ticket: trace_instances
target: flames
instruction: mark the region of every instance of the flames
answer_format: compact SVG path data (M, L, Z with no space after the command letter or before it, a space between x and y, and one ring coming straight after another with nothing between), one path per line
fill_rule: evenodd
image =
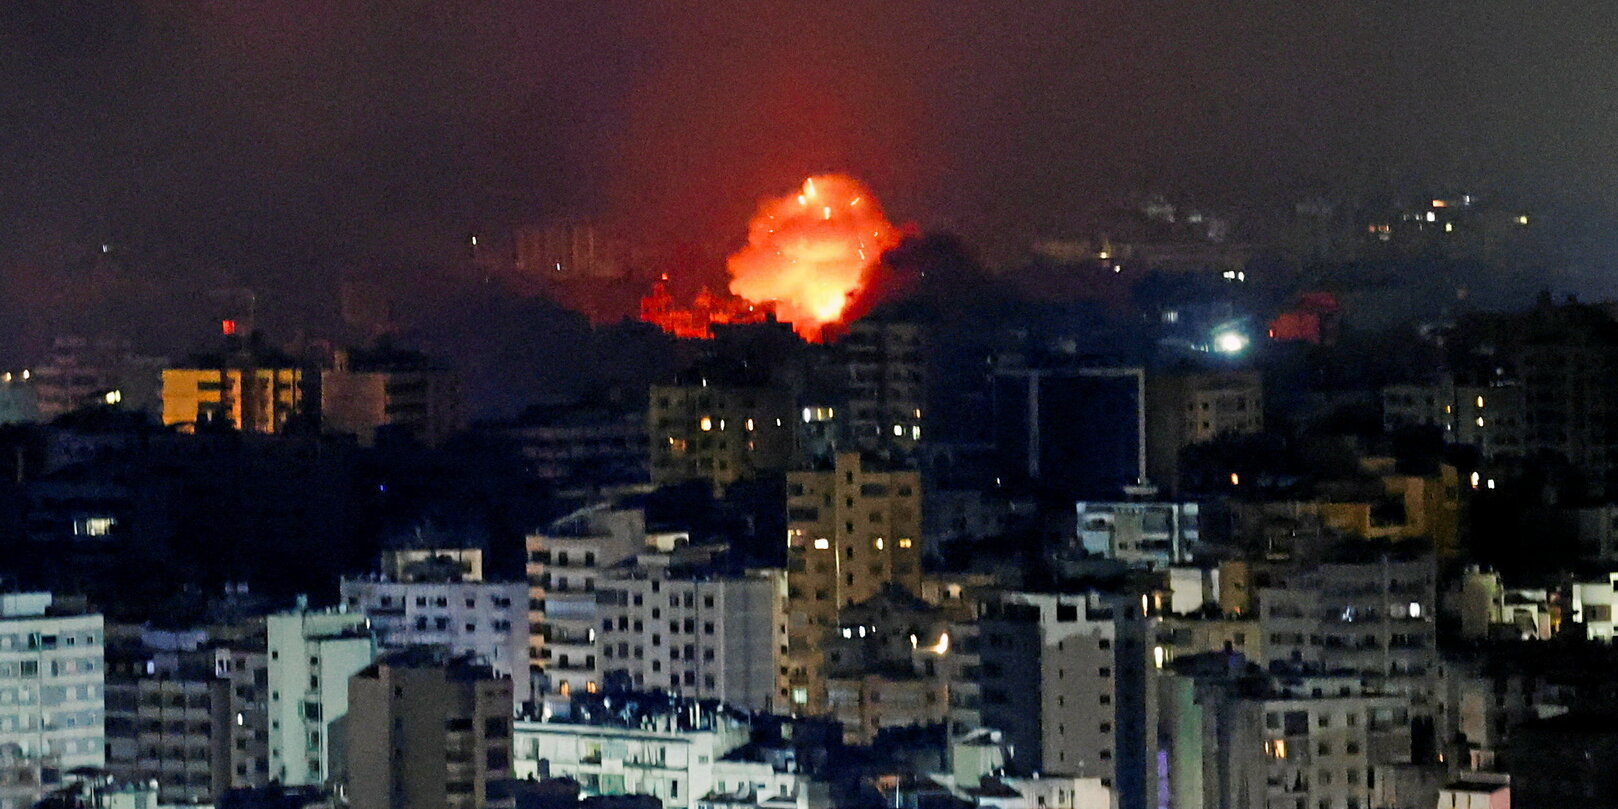
M790 323L805 340L819 340L826 325L840 322L846 308L866 282L868 273L884 252L898 244L899 232L885 217L870 191L856 180L843 174L810 176L796 193L763 201L749 225L748 243L727 260L731 293L756 305L771 306L780 320Z
M709 338L715 325L764 322L770 316L789 324L806 340L817 342L824 338L827 326L843 322L846 315L856 317L892 291L882 277L880 261L883 253L899 244L901 233L885 217L870 191L850 176L830 174L809 177L797 192L763 201L749 224L747 244L728 258L729 292L702 289L688 306L676 301L665 273L641 302L641 319L681 338Z

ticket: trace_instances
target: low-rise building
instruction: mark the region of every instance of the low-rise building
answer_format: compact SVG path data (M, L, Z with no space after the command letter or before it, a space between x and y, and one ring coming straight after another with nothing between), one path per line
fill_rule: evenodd
M689 703L629 716L603 710L597 703L587 708L575 704L571 713L544 721L520 720L515 724L515 775L523 779L565 777L579 782L581 796L649 795L660 801L666 809L699 809L704 806L788 807L810 809L816 791L788 760L757 761L741 756L750 739L750 727L741 717L714 706Z
M1085 555L1149 567L1165 567L1190 561L1200 541L1200 519L1198 503L1116 502L1078 502L1077 507L1077 542Z

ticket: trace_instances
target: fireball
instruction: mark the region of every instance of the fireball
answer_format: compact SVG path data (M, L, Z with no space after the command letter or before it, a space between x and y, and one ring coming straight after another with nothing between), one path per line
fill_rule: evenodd
M851 177L833 174L810 177L796 193L763 201L749 225L748 243L727 260L731 292L752 303L773 305L775 313L807 340L818 341L824 326L839 322L852 296L860 290L870 269L885 251L897 245L900 236L867 189Z

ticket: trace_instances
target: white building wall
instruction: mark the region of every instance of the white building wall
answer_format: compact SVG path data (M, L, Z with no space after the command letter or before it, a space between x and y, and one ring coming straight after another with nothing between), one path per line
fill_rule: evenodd
M582 795L646 794L659 798L667 809L696 809L698 801L716 790L721 773L730 785L741 780L745 770L750 780L773 771L767 764L720 763L720 758L746 743L749 732L744 724L722 724L717 729L696 731L652 730L520 720L514 724L514 774L516 778L569 777L580 782Z
M636 688L664 690L695 697L717 699L750 709L768 710L773 703L779 638L775 627L781 575L767 571L740 578L696 579L665 578L656 569L646 578L621 578L603 583L602 588L618 594L602 602L597 658L601 671L625 671Z
M396 649L412 645L435 645L458 655L472 655L492 667L496 673L512 679L514 703L521 705L531 697L528 656L529 630L527 602L528 586L524 583L464 582L401 582L376 579L344 579L341 585L342 600L349 611L367 615L381 649Z
M347 714L349 678L375 660L375 645L364 614L341 611L312 611L300 609L267 617L270 730L269 734L270 778L290 786L324 784L332 775L332 724Z
M97 614L56 616L44 614L52 599L47 593L8 595L0 604L0 809L23 809L59 784L70 770L80 767L100 768L105 766L103 618Z

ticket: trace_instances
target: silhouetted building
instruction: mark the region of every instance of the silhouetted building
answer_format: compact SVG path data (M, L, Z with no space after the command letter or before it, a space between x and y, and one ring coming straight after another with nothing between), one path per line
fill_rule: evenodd
M999 474L1005 483L1030 484L1064 496L1116 500L1128 490L1147 484L1147 453L1145 372L1139 368L1078 368L1058 370L1001 370L994 377L994 429L999 458Z

